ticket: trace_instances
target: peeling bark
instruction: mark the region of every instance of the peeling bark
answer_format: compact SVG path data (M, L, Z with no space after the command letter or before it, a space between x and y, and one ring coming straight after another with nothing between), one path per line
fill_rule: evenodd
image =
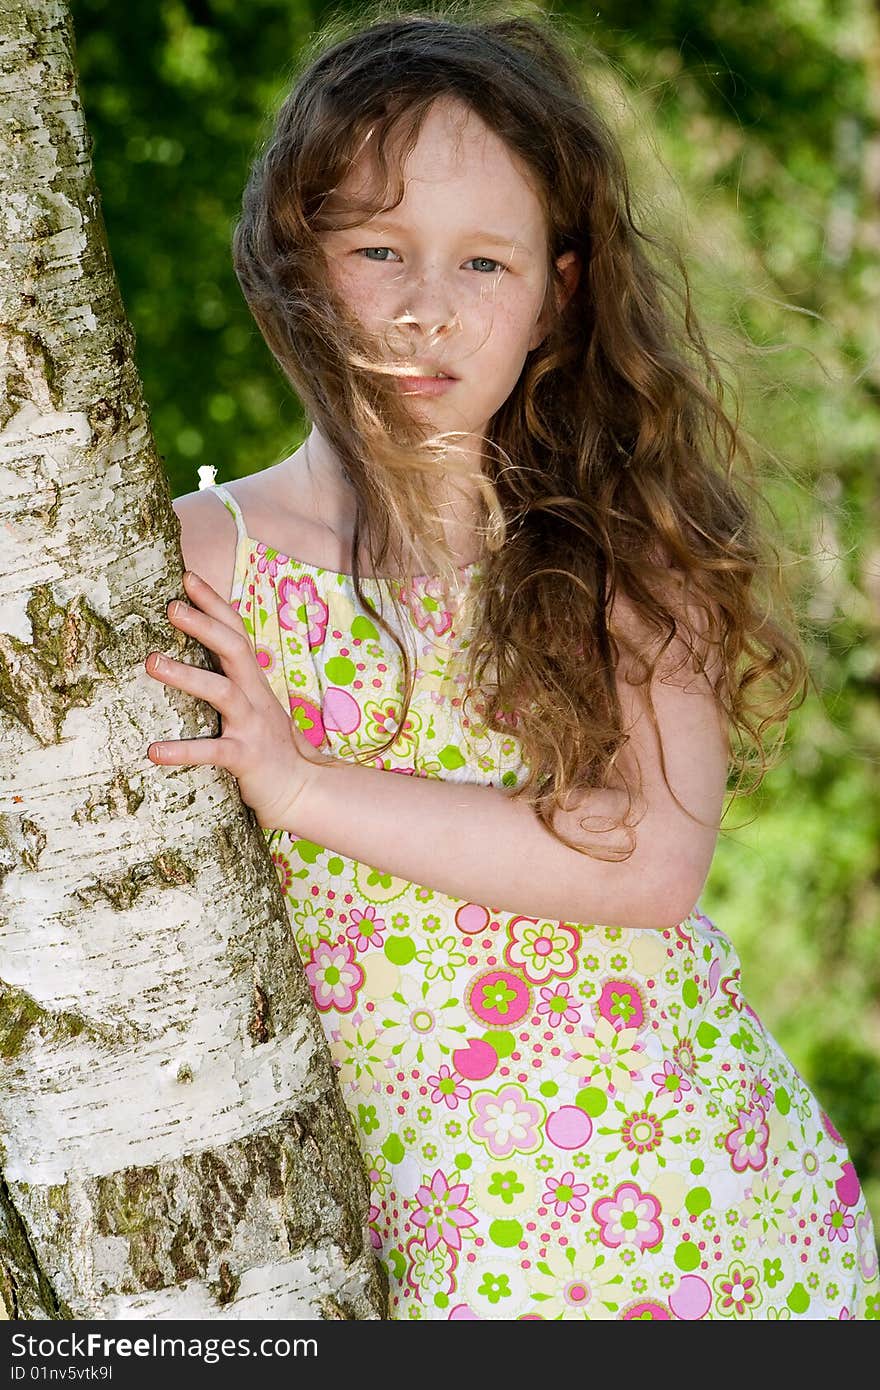
M72 22L61 0L0 0L0 506L0 1309L9 1318L387 1318L387 1278L371 1247L367 1223L369 1187L356 1137L298 958L264 835L227 772L211 768L160 769L145 757L149 741L216 735L220 720L212 707L148 678L142 664L151 648L172 650L189 663L209 667L207 652L166 623L166 603L183 592L180 534L135 367L134 342L113 272L77 86Z

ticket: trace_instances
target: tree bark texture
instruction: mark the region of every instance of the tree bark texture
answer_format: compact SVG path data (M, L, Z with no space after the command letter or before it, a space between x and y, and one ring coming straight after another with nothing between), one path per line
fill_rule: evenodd
M61 0L0 0L0 906L0 1307L8 1318L381 1319L387 1317L387 1280L369 1242L367 1174L296 951L265 837L228 773L214 768L159 768L145 756L149 741L209 736L220 731L215 709L148 677L142 663L154 647L207 667L207 653L166 622L167 600L182 595L180 532L137 375L132 338L109 253L77 82L72 21Z

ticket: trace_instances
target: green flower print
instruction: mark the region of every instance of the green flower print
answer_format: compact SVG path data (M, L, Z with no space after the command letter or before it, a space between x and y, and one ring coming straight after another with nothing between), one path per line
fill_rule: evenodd
M365 1166L371 1186L382 1199L386 1196L391 1185L391 1176L386 1158L380 1153L371 1154L365 1153Z
M506 1274L496 1275L486 1272L477 1291L486 1297L491 1304L496 1304L503 1298L512 1296L509 1284L509 1276Z
M765 1258L763 1268L764 1276L764 1280L768 1287L772 1288L784 1278L780 1259L777 1258L772 1260Z
M363 710L365 725L365 737L373 744L384 742L397 727L402 709L396 700L388 696L380 703L370 700L364 701ZM411 707L400 733L389 750L393 757L412 763L423 725L421 716Z
M376 1114L376 1107L373 1105L361 1104L359 1103L357 1107L358 1122L359 1126L365 1135L371 1134L374 1130L379 1128L379 1121Z
M503 1202L510 1205L517 1193L522 1193L525 1189L523 1184L519 1182L515 1170L511 1170L504 1172L497 1172L492 1175L488 1191L492 1196L500 1196Z
M417 952L415 959L425 967L425 977L429 982L441 978L448 982L453 980L457 969L466 964L467 958L463 952L455 949L458 943L452 935L431 942L427 949Z
M781 1238L790 1236L795 1229L788 1212L792 1205L791 1193L758 1175L753 1179L749 1203L743 1212L748 1221L748 1235L758 1239L764 1239L771 1248L778 1247Z
M620 1306L623 1278L622 1269L614 1253L597 1249L569 1247L552 1247L545 1258L538 1261L528 1273L533 1299L542 1318L550 1320L612 1320Z
M583 1035L572 1039L575 1060L568 1063L567 1071L580 1079L582 1085L604 1086L623 1091L633 1088L633 1080L645 1066L644 1045L639 1039L638 1029L618 1029L601 1015L591 1028L587 1025L583 1030Z
M511 1002L517 998L516 992L509 987L504 980L495 980L481 986L481 1006L484 1011L493 1010L501 1016L507 1016Z
M331 1055L339 1064L341 1082L362 1094L369 1094L385 1076L385 1062L391 1052L390 1046L377 1031L375 1024L369 1019L355 1023L348 1016L341 1018L336 1037L330 1047Z

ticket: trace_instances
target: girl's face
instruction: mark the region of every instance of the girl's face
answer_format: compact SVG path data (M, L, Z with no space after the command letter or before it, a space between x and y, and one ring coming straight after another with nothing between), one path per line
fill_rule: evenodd
M382 343L381 358L415 376L442 371L455 378L437 394L428 394L415 383L398 377L398 387L435 428L484 433L490 419L514 389L529 351L538 346L548 327L540 318L548 276L545 216L538 196L501 139L466 105L446 99L434 103L404 168L405 199L385 217L378 214L356 228L325 232L322 239L333 284L362 325ZM341 186L341 192L368 196L370 169L358 158ZM556 262L567 278L566 295L574 288L578 271L576 254L569 250Z

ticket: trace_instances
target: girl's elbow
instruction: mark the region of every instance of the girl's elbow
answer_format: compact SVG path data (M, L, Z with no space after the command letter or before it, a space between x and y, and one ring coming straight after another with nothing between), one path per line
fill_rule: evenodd
M638 915L639 921L633 925L651 929L672 929L688 918L697 904L705 882L707 870L699 866L690 870L678 867L671 874L667 863L665 872L658 875L650 891L645 893Z

